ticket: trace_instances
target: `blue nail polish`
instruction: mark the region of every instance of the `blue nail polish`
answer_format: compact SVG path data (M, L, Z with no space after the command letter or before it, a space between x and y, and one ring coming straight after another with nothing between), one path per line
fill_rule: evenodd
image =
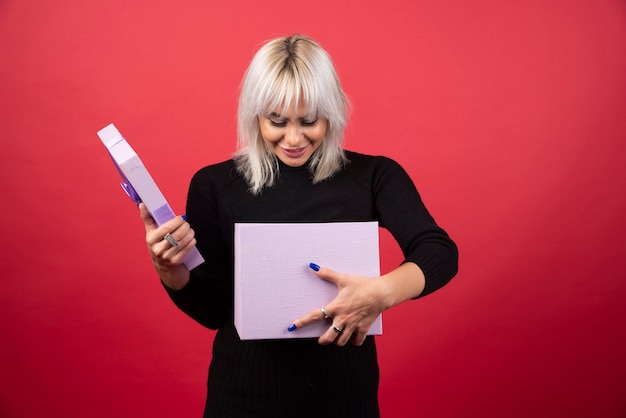
M297 328L296 324L293 324L289 326L287 330L289 331L287 332L291 332L297 329Z
M320 270L320 266L318 266L318 265L314 263L310 263L309 266L309 267L315 271L319 271Z
M182 215L181 218L185 221L187 221L187 216L186 215Z

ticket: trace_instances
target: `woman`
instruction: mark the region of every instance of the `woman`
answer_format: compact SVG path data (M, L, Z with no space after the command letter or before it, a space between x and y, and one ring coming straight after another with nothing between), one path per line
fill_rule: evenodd
M139 208L146 227L146 240L155 267L170 297L178 307L202 325L217 330L210 369L205 417L379 417L377 394L379 375L374 337L366 335L369 327L381 312L405 301L429 294L446 284L457 272L457 249L453 242L428 213L408 175L398 164L388 158L368 156L343 150L342 146L348 103L329 56L313 39L298 35L271 40L256 53L243 79L238 112L238 149L233 159L201 169L192 179L187 202L188 222L180 216L157 228L142 204ZM399 267L375 280L339 272L312 264L316 275L337 285L339 294L321 309L312 306L310 314L295 319L289 330L294 333L312 323L332 316L332 325L317 339L300 339L241 341L233 324L233 231L235 222L333 222L375 220L390 231L401 247L406 259ZM181 261L194 244L208 261L190 272Z

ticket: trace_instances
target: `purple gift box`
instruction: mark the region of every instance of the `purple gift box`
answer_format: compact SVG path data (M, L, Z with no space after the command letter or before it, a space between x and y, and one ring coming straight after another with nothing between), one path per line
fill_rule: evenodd
M330 328L330 320L323 320L289 333L286 329L298 318L332 301L337 295L337 285L317 277L309 267L311 262L338 272L360 275L373 278L380 277L378 222L339 222L335 223L262 224L256 223L240 223L235 225L235 325L241 340L301 338L318 337ZM370 327L368 335L382 335L382 314Z
M144 203L158 226L175 217L175 214L140 159L136 153L112 123L97 132L99 137L107 149L115 165L123 180L121 186L130 198L137 204ZM186 267L191 270L205 261L195 246L188 254L183 261Z

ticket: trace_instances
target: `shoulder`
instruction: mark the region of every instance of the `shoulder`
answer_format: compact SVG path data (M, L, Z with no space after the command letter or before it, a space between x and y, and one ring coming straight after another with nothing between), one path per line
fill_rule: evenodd
M206 166L198 170L194 176L195 177L211 177L227 175L235 168L235 164L233 158L228 160Z
M369 183L374 190L388 189L390 187L402 190L415 190L415 184L406 170L397 162L389 157L377 155L377 156L345 151L349 162L346 167L346 171L352 171L352 175L362 178Z
M351 151L345 151L345 155L349 162L346 168L350 168L360 170L365 170L379 173L389 171L397 171L404 172L404 170L399 163L389 157L378 155L371 155L363 154Z
M218 192L232 184L243 180L242 176L237 171L234 160L230 159L222 162L206 166L197 171L192 178L191 183L191 188L196 188L205 189L209 188Z

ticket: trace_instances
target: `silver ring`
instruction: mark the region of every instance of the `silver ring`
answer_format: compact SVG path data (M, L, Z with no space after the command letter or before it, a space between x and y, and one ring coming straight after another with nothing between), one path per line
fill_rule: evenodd
M340 334L342 331L343 330L339 328L333 323L331 326L334 331L338 334Z
M180 242L173 237L170 233L167 233L163 239L164 240L165 240L174 248L179 246L180 244Z
M330 316L327 311L326 312L325 306L322 306L320 310L321 310L322 314L324 315L324 319L326 319L330 318Z

